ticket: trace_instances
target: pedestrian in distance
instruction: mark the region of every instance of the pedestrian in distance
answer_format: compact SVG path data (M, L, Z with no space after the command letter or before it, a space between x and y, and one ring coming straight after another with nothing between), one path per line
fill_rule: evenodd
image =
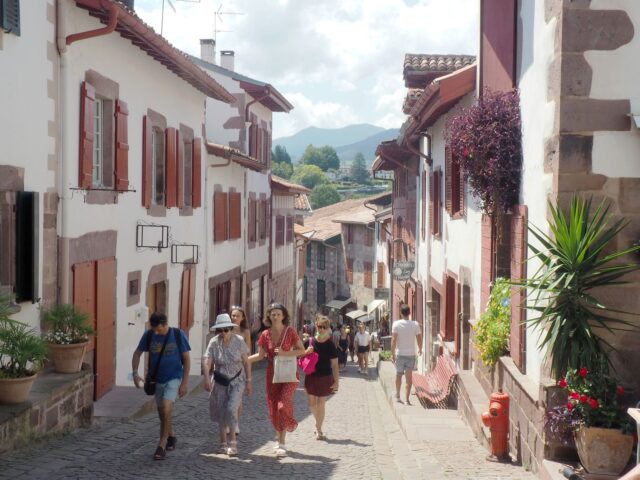
M155 399L160 421L160 440L153 457L156 460L164 460L166 456L166 450L175 450L177 443L177 438L173 429L172 418L173 405L178 396L183 397L188 393L188 379L190 368L190 346L186 337L180 329L169 327L167 318L165 314L156 312L151 315L149 322L151 328L141 338L132 358L132 366L133 380L136 388L141 388L144 380L137 374L142 352L149 352L147 371L156 373L155 378L156 384Z
M410 307L404 303L400 308L402 318L394 322L392 326L392 340L391 345L392 359L396 369L396 401L402 403L400 396L400 392L403 374L405 377L405 396L407 405L411 405L409 397L412 385L412 373L416 366L416 346L418 355L422 355L422 330L420 324L414 320L410 319Z
M268 413L277 437L275 453L278 458L287 456L285 441L287 432L292 432L297 428L298 422L294 419L293 399L299 380L294 383L273 383L274 369L274 360L276 356L292 356L296 357L304 355L305 351L302 343L294 328L290 327L290 316L285 306L279 303L273 303L268 307L264 323L269 327L263 331L258 340L259 351L250 357L251 363L267 358L266 386Z
M336 327L331 330L331 338L333 343L336 348L338 347L339 341L340 338L342 325L338 324ZM316 326L317 324L317 319L316 321Z
M359 373L364 374L368 374L368 359L371 348L371 336L365 329L364 323L360 322L358 324L358 331L353 339L357 350L359 369Z
M251 369L248 359L249 349L244 338L234 333L235 326L228 314L224 313L217 316L215 324L211 328L216 334L210 341L204 356L204 387L206 391L211 392L209 405L211 420L219 425L220 452L229 456L236 456L238 452L236 434L238 427L238 412L242 402L242 394L250 395L252 390L251 379Z
M348 344L349 354L351 362L354 362L355 348L355 334L354 330L352 326L351 326L347 328Z
M239 306L232 306L230 310L230 317L235 326L233 332L234 334L239 335L243 338L247 346L247 355L251 355L252 351L252 346L250 328L249 328L246 314L243 308ZM242 413L242 403L241 401L238 412L238 420L236 430L236 435L239 435L239 420Z
M329 319L323 316L316 319L316 337L310 337L305 353L309 354L314 352L318 353L318 361L314 372L305 376L304 384L309 408L315 419L315 435L317 440L327 440L322 429L325 413L325 404L328 396L338 391L339 383L338 352L331 339Z
M349 340L347 332L349 330L343 325L341 325L339 339L337 348L338 354L338 366L340 370L346 367L347 359L348 356Z

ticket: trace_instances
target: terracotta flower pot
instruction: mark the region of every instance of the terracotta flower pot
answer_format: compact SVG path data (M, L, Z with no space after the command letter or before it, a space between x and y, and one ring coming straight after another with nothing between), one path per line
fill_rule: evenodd
M616 429L589 427L582 427L575 433L576 446L580 460L587 472L595 474L614 475L619 475L628 463L631 456L633 445L633 436L624 434L620 430Z
M88 342L85 343L64 345L49 343L50 357L54 365L55 371L59 373L75 373L80 372L84 356Z
M35 374L31 376L14 379L8 378L0 379L0 403L5 404L19 404L27 401L34 382L38 374Z

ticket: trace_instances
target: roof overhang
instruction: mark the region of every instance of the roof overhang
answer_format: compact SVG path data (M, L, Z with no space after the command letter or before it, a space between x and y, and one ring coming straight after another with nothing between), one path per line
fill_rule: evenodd
M78 7L88 10L90 15L97 17L104 25L109 23L113 11L117 12L117 21L115 29L122 37L128 39L136 46L198 90L207 96L226 103L231 103L236 101L235 97L190 60L184 53L177 49L149 26L145 22L119 2L114 0L75 0Z
M398 144L399 143L395 140L381 142L376 149L376 160L372 166L374 172L382 170L395 170L399 168L409 169L408 164L416 155Z
M207 153L230 160L245 167L258 172L262 172L266 170L266 166L261 162L245 154L239 150L219 144L208 142L206 142Z
M346 299L339 299L335 298L329 302L325 305L326 307L340 310L348 305L354 301L350 298Z
M269 84L259 84L241 80L240 83L240 87L246 92L258 100L258 102L262 104L273 112L290 112L294 107L279 91Z
M311 193L311 190L301 185L289 182L288 182L280 177L273 175L271 177L271 184L272 188L284 193L292 195L305 194Z

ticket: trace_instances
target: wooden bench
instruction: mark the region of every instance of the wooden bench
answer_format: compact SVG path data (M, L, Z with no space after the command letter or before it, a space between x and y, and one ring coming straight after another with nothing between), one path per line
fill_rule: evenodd
M452 360L443 355L439 355L437 359L435 368L426 375L419 374L414 372L412 376L413 384L415 392L422 404L426 408L447 408L448 404L449 398L454 388L457 377L457 373L456 368Z

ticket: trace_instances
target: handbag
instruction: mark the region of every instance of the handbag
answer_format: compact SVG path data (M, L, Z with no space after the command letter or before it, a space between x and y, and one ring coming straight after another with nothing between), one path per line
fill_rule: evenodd
M214 381L222 386L226 387L230 385L231 382L235 379L242 373L242 368L240 371L231 378L230 378L215 370L214 369L213 375Z
M319 357L318 353L315 351L302 357L297 361L298 365L303 372L307 375L311 375L315 372L317 363L318 363ZM312 340L310 340L310 344L312 345Z
M151 396L155 395L157 382L156 380L160 362L161 362L163 353L165 349L168 339L172 329L170 329L165 338L162 348L159 353L159 357L157 361L154 369L153 374L147 373L144 384L144 390L147 395ZM151 341L152 333L149 333L147 340L147 351L149 351Z
M298 383L297 372L297 364L296 357L292 356L286 356L276 355L274 359L274 373L272 383ZM284 339L288 331L288 326L282 336L279 348L281 348Z

